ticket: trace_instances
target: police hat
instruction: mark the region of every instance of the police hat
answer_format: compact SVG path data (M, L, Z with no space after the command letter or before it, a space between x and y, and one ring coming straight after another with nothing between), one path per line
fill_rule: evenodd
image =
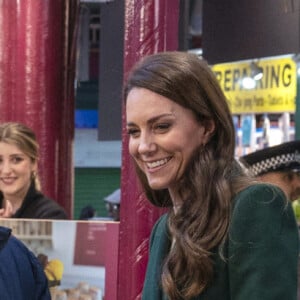
M275 146L262 149L244 156L240 157L240 161L252 172L254 176L262 175L269 172L280 171L288 171L286 170L295 171L300 171L300 140L279 144Z

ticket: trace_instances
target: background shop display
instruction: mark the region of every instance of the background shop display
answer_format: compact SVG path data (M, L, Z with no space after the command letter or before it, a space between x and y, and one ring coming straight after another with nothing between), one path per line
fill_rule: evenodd
M233 112L237 136L237 156L243 155L261 148L275 145L284 142L295 139L295 126L294 117L296 108L297 86L297 56L291 54L274 57L257 59L246 60L237 62L219 64L211 66L227 98L232 114Z

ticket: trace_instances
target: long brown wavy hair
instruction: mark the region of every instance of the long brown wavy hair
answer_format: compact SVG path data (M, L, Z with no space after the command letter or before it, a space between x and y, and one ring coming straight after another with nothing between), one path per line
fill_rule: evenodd
M164 52L148 56L144 58L134 66L124 87L125 100L130 90L135 87L144 88L161 95L194 112L199 122L213 121L215 125L215 130L208 143L204 146L199 147L191 159L183 176L178 183L178 193L182 200L182 207L175 213L170 209L168 225L173 242L172 247L165 261L162 272L162 286L169 299L190 299L200 294L207 286L213 277L213 268L212 251L223 243L227 234L230 220L231 200L236 193L251 183L248 179L234 158L235 144L235 132L231 114L225 97L212 71L205 61L190 53L176 52ZM154 205L162 207L172 207L172 202L168 190L152 190L149 186L145 176L136 165L137 172L147 197Z

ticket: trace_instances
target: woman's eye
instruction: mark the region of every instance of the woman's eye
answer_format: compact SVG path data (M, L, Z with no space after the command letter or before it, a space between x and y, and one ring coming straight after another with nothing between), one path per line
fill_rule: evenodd
M169 123L160 123L155 126L155 130L164 131L168 130L170 128L171 124Z
M130 136L137 136L139 132L139 130L138 129L130 128L128 129L127 130L127 134Z
M12 162L16 164L24 160L23 159L22 157L13 157L12 160Z

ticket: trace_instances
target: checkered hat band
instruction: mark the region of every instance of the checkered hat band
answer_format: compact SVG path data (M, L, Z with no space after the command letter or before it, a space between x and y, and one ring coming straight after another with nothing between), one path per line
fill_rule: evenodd
M260 174L274 170L278 170L279 166L283 166L291 162L295 161L295 153L288 153L269 158L254 164L249 168L252 173L256 176Z

